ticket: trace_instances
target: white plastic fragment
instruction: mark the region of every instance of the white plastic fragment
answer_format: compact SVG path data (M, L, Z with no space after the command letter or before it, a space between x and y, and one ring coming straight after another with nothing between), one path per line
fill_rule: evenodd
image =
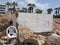
M6 31L7 36L10 38L17 38L17 30L15 26L9 26Z

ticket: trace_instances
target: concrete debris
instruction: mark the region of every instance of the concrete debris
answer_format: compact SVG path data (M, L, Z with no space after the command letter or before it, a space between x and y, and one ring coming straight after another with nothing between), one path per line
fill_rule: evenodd
M58 35L60 35L60 31L57 29L56 29L52 32Z
M28 39L29 38L32 33L33 35L33 33L30 29L26 27L22 27L18 26L19 37L19 41L22 42L25 40L23 39Z
M39 45L41 45L45 43L45 37L41 35L36 35L36 34L33 34L33 32L28 27L20 27L19 25L18 30L19 30L19 40L20 40L20 42L24 42L24 41L27 41L26 43L28 43L31 42L33 44L34 43L35 45L37 44L35 44L36 43L38 42ZM36 42L33 41L33 40L36 40ZM28 42L27 40L29 40ZM20 28L19 27L20 27ZM30 39L31 39L31 40ZM32 42L31 41L32 41Z
M24 44L26 45L30 45L28 44L33 45L40 45L36 39L26 39L25 41L24 39Z
M52 34L52 35L47 37L45 44L46 45L60 45L60 41L58 40L60 40L60 36L56 34Z
M60 35L60 19L54 19L53 24L53 33L58 34L56 35Z
M7 16L9 15L0 15L1 16L0 19L0 31L6 30L6 29L9 25L10 21L12 20L12 16L11 15ZM3 27L4 27L4 28L3 29Z
M59 42L60 38L60 19L54 19L53 24L53 33L49 36L46 37L46 41L44 45L60 45L60 40Z
M18 26L18 39L9 39L6 35L5 33L8 26L9 26L9 22L12 20L13 16L9 15L10 16L6 15L0 15L0 45L6 45L6 43L9 44L14 45L12 44L21 45L19 44L24 45L60 45L60 20L56 19L54 19L53 26L53 33L52 34L48 36L44 36L39 34L39 35L33 33L28 27L22 26Z

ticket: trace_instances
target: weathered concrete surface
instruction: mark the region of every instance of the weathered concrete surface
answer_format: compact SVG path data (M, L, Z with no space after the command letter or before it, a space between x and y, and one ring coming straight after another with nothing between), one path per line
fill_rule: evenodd
M49 14L42 14L30 13L19 13L17 20L18 24L21 26L25 26L31 29L32 32L40 33L41 32L51 32L52 31L53 19L53 15Z

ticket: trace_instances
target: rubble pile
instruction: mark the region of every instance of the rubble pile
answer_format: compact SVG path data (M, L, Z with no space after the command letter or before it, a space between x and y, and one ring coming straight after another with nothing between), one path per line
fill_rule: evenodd
M46 37L46 41L44 45L60 45L60 19L54 19L53 24L53 32L52 30L53 33L49 36Z
M0 15L1 16L0 19L0 31L3 30L4 30L9 26L9 22L10 22L12 18L10 14L9 16L7 15L1 15L3 16ZM3 27L4 27L4 28L3 29Z
M54 19L53 24L53 33L55 33L59 35L60 35L60 19Z
M20 42L24 42L24 43L30 43L30 44L33 44L33 43L36 45L39 44L39 45L43 45L45 43L45 37L41 35L36 35L36 34L33 34L33 32L28 27L20 27L19 25L18 30L19 30L19 40ZM35 42L36 41L36 42ZM37 42L38 42L38 43ZM37 43L37 44L36 44Z
M48 36L44 45L60 45L60 36L56 34L52 34L51 36Z
M9 24L12 18L12 16L10 15L8 16L8 15L4 15L2 14L0 15L0 42L4 43L5 42L6 42L5 39L7 39L7 36L6 36L6 30L9 25ZM1 44L1 43L0 43Z
M7 32L5 32L7 27L9 26L9 22L11 21L13 17L11 15L7 16L9 15L4 16L6 15L0 15L0 45L7 45L4 43L8 43L6 42L10 43L9 42L13 44L20 45L60 45L60 19L54 19L53 24L53 32L52 30L53 33L52 34L48 36L44 36L40 34L38 35L33 33L32 30L31 31L28 27L22 26L18 26L18 37L17 38L19 39L9 39L6 35L5 33Z

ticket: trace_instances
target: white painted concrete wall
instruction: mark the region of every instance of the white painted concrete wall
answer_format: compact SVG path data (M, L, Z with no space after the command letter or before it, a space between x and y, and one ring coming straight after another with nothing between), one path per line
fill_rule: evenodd
M34 13L36 14L32 13L19 13L19 17L17 19L18 24L24 26L25 26L29 28L34 32L38 33L43 32L47 32L52 31L53 19L53 15L47 14L38 14Z

